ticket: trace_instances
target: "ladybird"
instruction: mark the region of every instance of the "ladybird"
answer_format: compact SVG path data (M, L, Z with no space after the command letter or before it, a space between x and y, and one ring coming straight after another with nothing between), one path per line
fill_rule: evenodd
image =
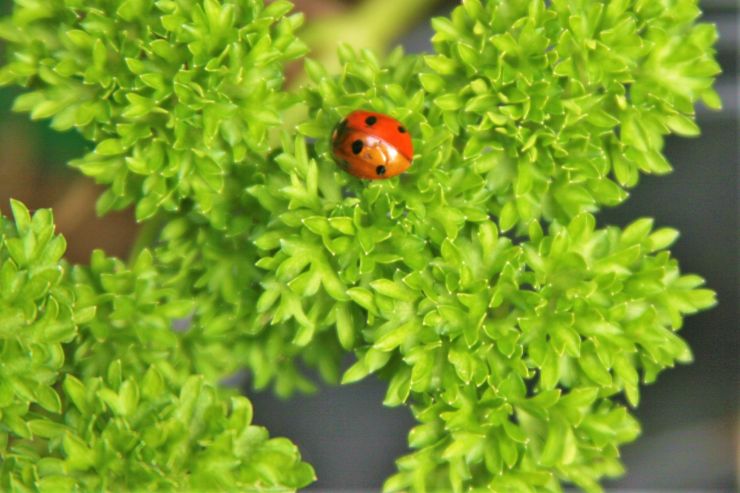
M351 113L338 124L332 135L332 144L333 154L339 166L352 175L364 179L387 179L403 173L410 167L413 156L413 147L410 135L401 122L387 115L368 111L359 110Z

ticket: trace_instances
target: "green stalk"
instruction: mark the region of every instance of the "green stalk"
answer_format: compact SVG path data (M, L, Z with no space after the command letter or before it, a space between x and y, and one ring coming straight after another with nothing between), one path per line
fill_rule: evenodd
M331 71L336 71L339 67L335 49L339 43L348 43L356 49L368 48L380 54L385 53L391 43L406 31L418 19L437 4L439 0L373 0L365 2L345 15L333 16L310 23L299 36L311 47L312 57Z

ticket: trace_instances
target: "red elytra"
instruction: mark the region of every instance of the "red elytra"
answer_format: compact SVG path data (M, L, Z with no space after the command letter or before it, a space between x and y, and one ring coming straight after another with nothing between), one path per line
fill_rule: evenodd
M410 135L401 122L385 114L361 110L356 110L338 124L332 135L332 146L335 159L342 168L354 176L365 179L387 179L402 173L408 169L413 158L413 145Z

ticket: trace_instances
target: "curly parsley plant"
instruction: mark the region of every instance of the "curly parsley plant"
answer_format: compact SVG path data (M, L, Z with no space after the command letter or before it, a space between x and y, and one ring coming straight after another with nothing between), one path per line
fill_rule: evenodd
M565 482L595 493L601 478L622 473L618 446L638 437L639 425L628 409L639 403L640 383L651 383L663 369L691 359L690 349L676 333L686 315L713 305L714 295L698 276L682 274L668 250L678 233L640 218L625 228L597 227L594 213L624 201L642 173L662 174L672 169L661 152L666 134L697 135L693 105L720 106L712 84L719 69L714 57L715 27L698 23L697 0L654 2L639 0L464 0L449 18L435 18L434 54L416 57L397 50L385 59L340 46L341 73L332 75L316 62L304 60L310 84L294 92L284 90L284 64L306 54L294 31L301 23L287 2L251 0L23 0L0 26L9 50L0 83L26 86L14 107L61 130L76 128L95 148L70 164L108 187L98 202L100 212L133 205L145 231L143 245L128 264L95 252L88 267L70 267L60 260L64 243L54 235L49 212L40 211L32 218L15 202L15 226L4 219L0 257L2 369L0 375L1 484L13 489L295 489L314 477L291 444L250 425L249 402L217 387L217 380L237 368L248 368L257 388L271 386L281 395L314 387L300 368L315 367L326 381L352 383L375 373L388 382L385 405L409 405L419 423L408 434L412 452L398 460L398 472L386 481L384 491L441 491L560 492ZM343 115L360 108L391 114L409 129L418 153L409 172L391 180L366 182L343 173L332 161L330 134ZM339 361L349 351L357 361L342 374ZM189 319L186 331L172 331L172 321ZM283 123L304 114L296 128Z

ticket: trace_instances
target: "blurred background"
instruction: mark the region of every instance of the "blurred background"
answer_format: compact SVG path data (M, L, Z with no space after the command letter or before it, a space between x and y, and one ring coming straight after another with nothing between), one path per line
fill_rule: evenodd
M665 151L676 171L666 177L643 177L627 202L598 216L602 224L624 225L641 216L655 217L656 225L679 228L681 237L672 249L684 270L705 276L708 286L718 292L719 306L687 320L681 334L694 349L695 363L664 372L657 382L644 390L636 414L643 426L643 436L622 450L628 475L605 486L613 490L737 492L740 353L738 349L738 231L738 17L738 2L731 0L702 0L705 21L716 23L719 29L718 58L724 70L716 85L725 106L720 113L697 108L702 135L695 139L669 138ZM316 394L281 401L266 393L247 392L255 406L255 422L268 427L272 434L290 437L317 471L319 481L309 489L316 491L375 491L394 470L393 460L407 451L406 435L414 420L406 409L382 407L385 383L371 380L345 387L325 387ZM0 91L0 210L8 214L8 198L18 198L33 208L53 207L58 229L69 240L68 260L86 263L93 248L101 248L114 255L125 257L138 230L130 210L111 214L102 219L95 216L94 202L101 189L65 166L67 161L92 148L74 132L62 134L9 110L17 90L4 89ZM443 0L294 0L298 9L308 16L302 37L310 43L313 57L332 64L337 40L382 51L400 43L410 52L431 51L429 17L447 14L459 2ZM9 11L11 0L0 0L0 13Z

